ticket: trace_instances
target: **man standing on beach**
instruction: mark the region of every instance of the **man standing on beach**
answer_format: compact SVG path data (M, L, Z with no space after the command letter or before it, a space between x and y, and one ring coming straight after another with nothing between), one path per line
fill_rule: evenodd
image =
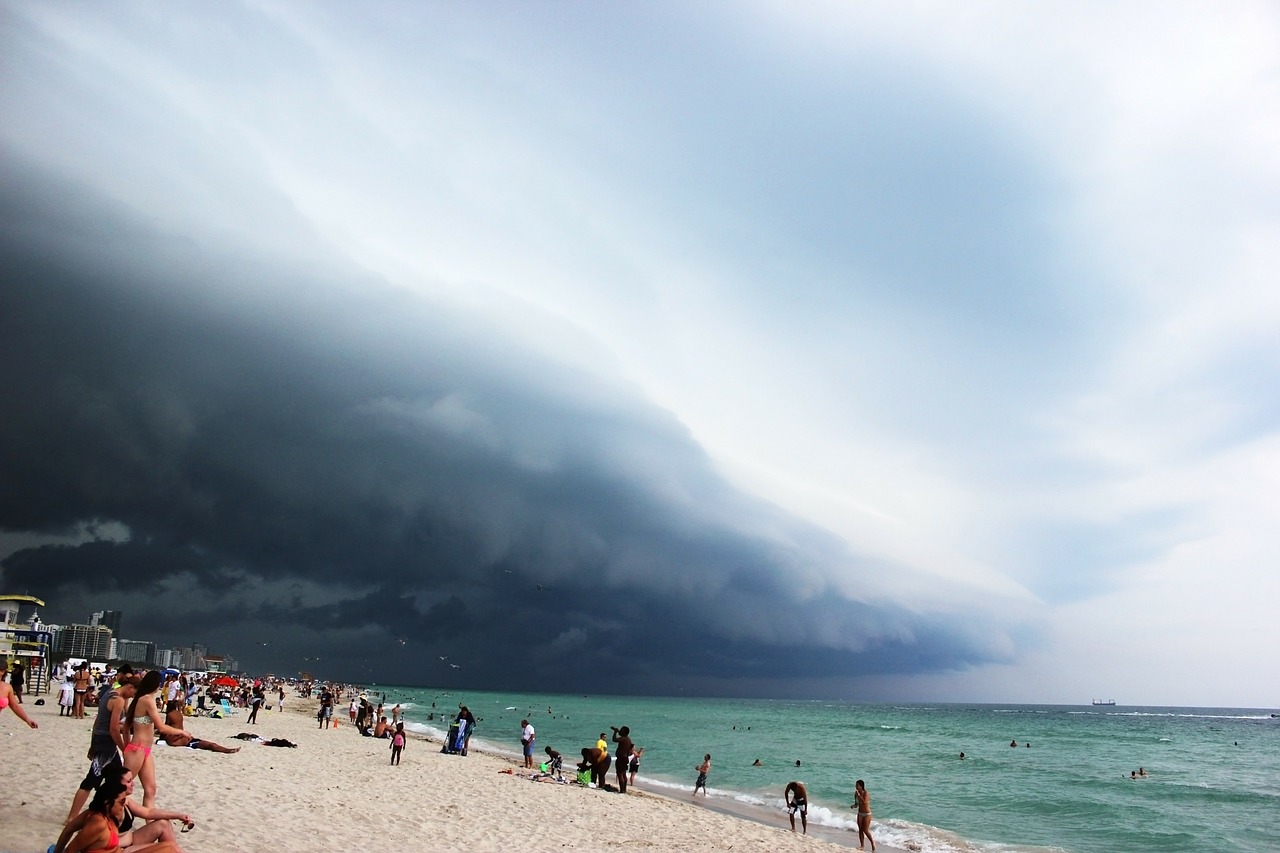
M533 769L533 753L535 741L535 729L526 718L521 721L522 730L521 742L523 746L524 763L524 767L528 769Z
M319 728L323 729L327 727L332 720L333 706L333 694L327 685L322 690L320 695Z
M631 757L633 750L633 743L629 735L629 727L624 726L620 728L611 726L613 733L613 741L618 744L615 755L615 767L618 784L621 793L626 794Z
M801 817L803 834L807 834L807 790L804 784L798 781L791 781L784 790L784 799L788 808L791 831L795 831L795 816L798 811Z
M105 685L100 695L95 719L91 731L91 740L88 754L90 769L76 792L67 818L68 822L80 813L90 796L102 783L108 768L113 764L122 766L121 756L126 746L124 719L128 706L136 694L137 681L127 674L119 686Z

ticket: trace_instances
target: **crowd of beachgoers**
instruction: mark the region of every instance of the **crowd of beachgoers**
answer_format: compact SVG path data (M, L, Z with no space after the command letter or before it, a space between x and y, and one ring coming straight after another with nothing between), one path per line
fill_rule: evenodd
M229 754L241 751L186 731L185 719L198 716L221 717L245 708L249 725L256 725L259 712L273 703L282 712L287 691L306 696L311 686L276 678L235 677L216 673L183 673L174 669L137 671L129 664L96 667L85 662L76 665L60 664L51 672L51 683L56 685L59 716L80 720L93 716L85 777L70 795L70 806L61 835L49 849L53 853L136 851L140 853L183 853L172 826L177 821L185 832L195 825L189 813L157 808L158 787L154 750L158 744ZM15 686L7 661L0 659L0 711L8 707L34 730L39 724L25 712L20 680ZM140 804L130 798L139 786L143 794ZM33 701L43 706L43 697Z
M367 755L366 737L387 744L381 763L399 764L409 742L403 708L356 685L164 670L136 671L125 663L117 668L77 666L56 669L51 698L20 695L0 669L0 713L7 708L34 730L43 724L60 730L53 743L38 735L30 744L61 763L59 772L43 776L43 815L33 822L22 816L27 839L58 836L48 848L51 853L186 853L183 845L199 814L206 825L210 804L209 773L247 781L245 766L261 768L261 758L221 760L249 746L297 747L293 739L309 743L318 722L327 754ZM618 726L570 759L549 746L539 746L533 724L522 719L519 734L523 762L515 766L495 755L482 755L479 764L457 763L454 775L475 787L497 761L506 776L596 791L626 793L634 785L643 749L633 744L628 727ZM645 797L613 820L635 827L674 850L697 849L697 825L715 818L681 816L679 826L655 827L643 814L670 816L669 807ZM455 710L431 710L431 717L448 726L448 734L432 752L467 756L477 719L463 703ZM322 807L332 795L300 784L294 779L274 781L298 792L288 803L301 812L287 818L276 804L280 822L305 819L305 810ZM203 836L195 851L242 849L250 833L261 831L239 822L231 835ZM440 849L499 849L483 832L477 846L474 827L446 825L453 841ZM791 849L757 830L734 828L740 849ZM437 778L451 771L419 755L404 783L414 786L427 768ZM228 719L255 729L214 741L202 733L225 725ZM805 800L803 787L788 794L788 808L805 829ZM157 756L173 748L203 752L211 757L193 764L169 753L157 766ZM549 819L571 801L537 799ZM708 755L698 767L702 794L711 763ZM311 737L297 724L314 709ZM91 720L86 744L81 740L86 724L72 725L77 720ZM252 798L239 806L246 814L259 806ZM340 726L360 737L349 738L332 731ZM257 728L260 713L272 724ZM183 763L182 771L167 769ZM585 801L571 807L588 808Z

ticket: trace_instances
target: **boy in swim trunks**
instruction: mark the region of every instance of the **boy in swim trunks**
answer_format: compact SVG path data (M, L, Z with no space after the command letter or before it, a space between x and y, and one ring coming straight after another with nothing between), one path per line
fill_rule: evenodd
M711 766L711 754L705 754L703 763L695 768L699 774L696 781L693 796L696 796L699 788L701 788L705 798L707 795L706 782Z

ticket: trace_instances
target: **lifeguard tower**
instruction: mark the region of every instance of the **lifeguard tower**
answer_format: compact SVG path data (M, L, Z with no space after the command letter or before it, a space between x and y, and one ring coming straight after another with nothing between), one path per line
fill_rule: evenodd
M0 595L0 655L11 662L21 663L26 671L26 686L24 692L35 694L47 693L49 685L49 660L52 642L52 634L45 630L34 613L30 622L25 624L18 621L19 607L28 604L44 607L45 602L35 597L23 595Z

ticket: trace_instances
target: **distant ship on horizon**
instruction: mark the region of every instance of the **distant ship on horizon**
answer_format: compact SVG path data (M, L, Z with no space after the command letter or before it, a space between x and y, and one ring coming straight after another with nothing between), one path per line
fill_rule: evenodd
M1116 704L1115 700L1111 699L1107 700L1097 699L1092 699L1092 706L1115 706Z

